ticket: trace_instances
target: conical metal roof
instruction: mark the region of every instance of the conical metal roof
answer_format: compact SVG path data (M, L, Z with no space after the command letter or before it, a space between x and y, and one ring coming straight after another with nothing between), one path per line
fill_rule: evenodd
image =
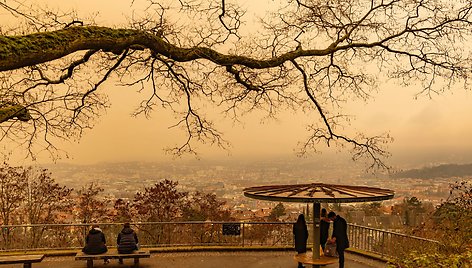
M315 183L309 184L285 185L260 186L246 188L243 190L245 196L252 198L271 201L292 202L315 203L338 203L361 202L379 201L393 198L394 194L394 191L387 189L363 186L355 186Z

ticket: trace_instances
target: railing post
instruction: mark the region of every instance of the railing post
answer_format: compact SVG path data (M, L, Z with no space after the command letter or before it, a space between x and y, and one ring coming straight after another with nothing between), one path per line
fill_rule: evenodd
M362 228L362 239L363 243L362 250L368 251L367 250L367 233L366 235L367 230L366 228Z
M351 242L352 240L352 245L356 247L358 244L358 238L357 234L358 230L357 226L351 226L350 228L354 229L352 231L352 237Z
M384 255L385 249L385 232L382 232L382 236L381 249L381 257L384 258L385 254Z
M242 236L242 247L246 246L245 245L245 223L243 221L241 228L243 229L241 230Z

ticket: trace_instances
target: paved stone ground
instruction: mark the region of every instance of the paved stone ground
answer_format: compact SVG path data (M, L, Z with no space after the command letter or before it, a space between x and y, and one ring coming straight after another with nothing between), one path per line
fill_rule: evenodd
M141 259L140 264L140 268L233 268L297 268L297 263L293 260L294 252L287 252L284 251L280 252L199 252L177 253L161 253L151 254L151 258L147 259ZM87 268L86 261L76 261L71 257L53 257L45 258L41 263L33 264L32 268ZM346 253L346 268L386 268L387 264L362 257L357 255ZM132 259L124 260L124 264L120 265L117 260L110 260L110 264L104 264L103 261L94 261L94 267L101 268L125 268L132 267L133 263ZM22 265L3 265L2 268L18 268L23 266ZM338 264L333 264L324 267L329 268L337 268ZM306 268L312 268L307 265Z

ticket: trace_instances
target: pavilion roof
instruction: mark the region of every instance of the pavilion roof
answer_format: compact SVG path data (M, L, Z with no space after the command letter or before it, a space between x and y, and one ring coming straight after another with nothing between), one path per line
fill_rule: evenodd
M243 190L246 197L272 201L291 202L314 203L337 203L360 202L380 201L393 198L394 194L394 191L387 189L364 186L358 186L342 185L318 183L313 183L309 184L281 185L259 186L246 188Z

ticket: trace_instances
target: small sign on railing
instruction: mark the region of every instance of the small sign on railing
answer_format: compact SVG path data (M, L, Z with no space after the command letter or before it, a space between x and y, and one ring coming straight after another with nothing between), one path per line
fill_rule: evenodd
M228 235L239 236L241 233L241 224L239 223L223 223L222 226L222 231L223 235Z

